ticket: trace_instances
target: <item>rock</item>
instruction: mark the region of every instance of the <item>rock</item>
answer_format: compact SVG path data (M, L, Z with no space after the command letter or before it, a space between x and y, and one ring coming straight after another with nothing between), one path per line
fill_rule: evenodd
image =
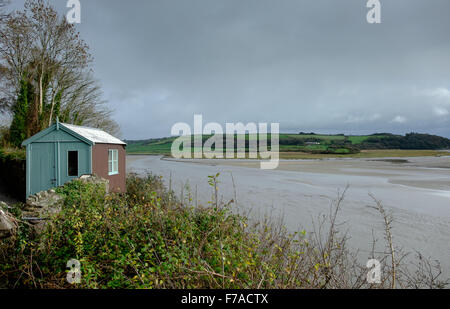
M47 191L40 192L34 195L28 197L26 203L25 208L22 212L23 216L22 220L26 221L32 225L36 233L41 233L44 229L47 223L51 216L60 212L62 208L64 201L64 197L58 194L54 189L51 189Z
M96 184L100 184L104 185L106 194L107 193L109 193L109 180L93 175L84 175L79 178L79 179L84 182Z
M0 238L8 237L12 235L16 228L17 227L16 222L13 216L12 216L7 212L3 210L5 203L2 203L0 210Z
M64 200L64 197L57 194L55 190L47 190L28 197L26 203L25 207L23 211L23 217L27 219L30 223L35 225L36 230L42 230L42 227L45 226L45 220L50 218L53 214L57 214L61 211Z

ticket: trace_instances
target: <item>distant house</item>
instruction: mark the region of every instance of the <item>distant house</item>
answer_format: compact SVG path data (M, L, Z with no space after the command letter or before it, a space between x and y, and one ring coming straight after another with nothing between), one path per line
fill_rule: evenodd
M319 142L307 142L304 144L309 145L321 145L321 143Z
M125 143L100 129L85 127L57 122L55 124L31 137L21 144L26 147L27 160L26 173L26 197L39 192L63 185L68 182L83 175L95 175L109 180L110 191L117 192L125 192L126 188L126 160Z

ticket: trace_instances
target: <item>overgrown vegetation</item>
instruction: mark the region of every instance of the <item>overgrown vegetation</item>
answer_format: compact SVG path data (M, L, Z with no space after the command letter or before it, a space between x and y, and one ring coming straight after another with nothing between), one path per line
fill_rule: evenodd
M172 192L168 192L159 177L149 175L145 179L131 175L127 180L128 193L123 195L112 194L106 195L101 185L83 183L77 180L57 190L66 197L63 210L48 221L45 230L38 236L26 222L18 222L19 227L15 236L0 241L0 285L12 288L343 288L444 287L446 282L439 280L439 270L422 257L419 266L411 273L404 267L400 254L384 254L372 252L372 257L381 260L383 277L381 284L368 284L366 278L367 268L357 262L356 254L347 247L347 237L339 231L339 213L345 193L341 194L332 208L329 216L319 219L313 232L288 233L282 225L269 219L254 223L232 209L233 201L227 204L220 203L214 193L210 205L193 207L191 199L177 200ZM67 262L72 259L78 259L81 263L81 284L71 286L66 280ZM219 185L218 174L208 179L213 191L217 192ZM11 211L16 218L21 218L21 209L17 207ZM380 204L375 205L387 217ZM389 248L396 250L390 241Z
M23 149L9 148L0 148L0 160L4 160L2 161L9 160L25 160L26 158L26 154L24 150Z

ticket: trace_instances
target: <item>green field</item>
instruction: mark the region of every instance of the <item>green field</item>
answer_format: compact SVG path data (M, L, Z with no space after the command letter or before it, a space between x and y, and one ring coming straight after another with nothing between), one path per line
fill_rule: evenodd
M146 141L133 143L128 142L127 149L127 153L140 153L151 154L170 155L172 143L176 138L165 138L160 140L147 142Z
M345 140L346 136L330 135L307 135L285 134L280 134L280 152L297 152L326 151L333 141L341 141ZM128 141L127 152L129 154L143 154L170 155L172 143L176 138L171 136L170 138L166 138L138 141ZM314 144L308 145L287 145L282 143L289 139L301 141L304 143L310 139L317 139L321 141L319 145ZM346 153L346 149L342 148L340 152L342 153ZM249 139L248 134L245 138L247 142ZM208 139L210 137L205 135L204 140Z

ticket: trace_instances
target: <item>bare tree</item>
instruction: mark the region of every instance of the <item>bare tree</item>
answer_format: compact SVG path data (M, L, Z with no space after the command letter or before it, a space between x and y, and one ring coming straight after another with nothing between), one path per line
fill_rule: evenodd
M394 289L396 288L397 271L396 251L393 244L392 227L393 219L392 214L388 213L380 201L375 198L371 193L370 196L374 201L376 205L375 207L371 207L378 211L382 217L384 222L385 235L385 239L387 243L389 255L391 259L391 278L392 276L391 284L391 288Z
M23 10L14 12L5 17L0 24L0 69L2 73L0 83L0 109L10 111L15 102L17 95L24 79L31 84L34 90L33 102L30 110L28 122L32 129L27 133L31 135L50 125L60 112L64 112L68 115L77 115L72 117L66 117L67 121L82 124L92 125L97 118L96 124L104 129L117 131L117 125L109 118L111 114L101 97L101 91L90 75L90 67L92 60L87 44L83 41L73 25L68 23L64 17L59 16L53 7L43 0L27 0ZM69 113L68 108L78 108Z
M32 62L31 52L31 48L33 40L32 33L27 17L23 12L17 12L14 14L10 14L1 20L0 27L0 69L1 73L0 78L1 85L0 86L0 109L4 110L8 110L13 104L20 87L20 83L26 71L26 67Z
M102 91L96 80L94 80L91 74L82 74L77 76L77 83L71 84L67 87L63 89L65 98L61 103L59 114L60 116L60 120L64 122L82 125L87 125L92 127L104 129L112 134L119 134L119 128L116 122L110 119L112 112L102 98Z

